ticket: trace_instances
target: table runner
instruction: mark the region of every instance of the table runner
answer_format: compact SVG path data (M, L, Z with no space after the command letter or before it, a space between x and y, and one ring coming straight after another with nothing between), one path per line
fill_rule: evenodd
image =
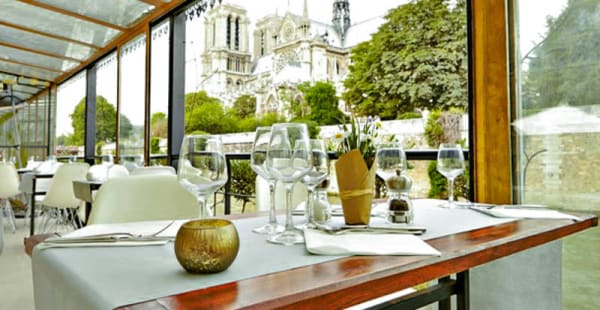
M224 272L215 274L197 275L186 273L178 263L175 257L172 243L162 246L132 247L68 248L34 249L32 260L35 304L37 309L111 309L116 307L244 279L337 259L345 256L322 256L309 254L303 245L285 246L270 244L265 241L266 236L252 233L251 229L267 222L266 216L234 221L240 235L240 250L234 263ZM421 237L426 240L455 233L512 221L514 220L495 218L467 209L447 209L436 207L440 200L415 200L415 225L427 227L427 232ZM373 223L382 222L382 218L373 218ZM299 222L301 217L296 217L295 221Z

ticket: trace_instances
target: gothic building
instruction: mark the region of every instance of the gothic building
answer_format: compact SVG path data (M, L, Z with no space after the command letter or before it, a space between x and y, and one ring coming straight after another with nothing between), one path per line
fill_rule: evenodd
M209 95L219 98L226 105L231 105L235 99L244 94L250 94L257 97L257 115L275 111L285 114L290 101L301 95L295 89L295 85L307 81L331 81L335 86L340 94L343 89L342 83L347 73L351 48L360 42L370 39L370 34L376 31L383 20L380 16L355 24L351 24L349 0L334 0L331 23L324 23L310 19L307 0L303 0L303 9L298 15L288 9L283 15L273 14L265 16L256 21L250 42L250 23L245 8L225 2L209 12L205 20L204 51L202 57L202 78L198 89L206 90Z

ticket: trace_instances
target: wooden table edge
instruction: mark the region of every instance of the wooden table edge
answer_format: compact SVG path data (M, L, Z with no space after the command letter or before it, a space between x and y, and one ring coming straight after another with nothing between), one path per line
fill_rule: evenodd
M407 256L354 256L224 284L208 288L196 290L150 300L136 304L123 306L117 309L159 309L250 308L270 309L279 308L305 309L312 307L324 307L343 308L458 272L540 245L553 241L597 225L599 220L596 215L574 214L580 217L581 221L561 220L520 220L428 240L427 242L442 252L442 256L437 257ZM347 264L348 272L355 271L357 274L322 282L318 285L308 285L287 291L276 291L278 283L296 280L301 281L303 274L336 269ZM361 265L381 262L390 261L395 263L381 263L382 267L374 272L360 271ZM465 242L470 240L475 244L465 248L460 248L458 240ZM525 231L518 231L519 226L526 226Z

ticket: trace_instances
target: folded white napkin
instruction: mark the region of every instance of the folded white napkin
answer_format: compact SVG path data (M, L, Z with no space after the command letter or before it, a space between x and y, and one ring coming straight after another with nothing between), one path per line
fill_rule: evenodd
M304 233L306 248L310 253L324 255L434 255L439 256L441 253L418 237L411 234L392 234L360 232L355 232L335 235L312 229L305 229Z
M498 207L494 208L480 207L472 207L472 209L476 210L495 217L504 218L517 218L540 219L568 219L578 221L579 219L578 217L568 214L563 213L555 210L541 209L531 209L512 207Z

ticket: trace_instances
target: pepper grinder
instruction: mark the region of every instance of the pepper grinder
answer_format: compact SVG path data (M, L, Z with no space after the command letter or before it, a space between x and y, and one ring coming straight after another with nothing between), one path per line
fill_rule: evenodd
M414 218L413 205L411 200L409 197L409 193L412 186L412 179L407 175L398 171L397 175L389 178L386 182L388 193L388 215L387 220L392 223L412 223Z

